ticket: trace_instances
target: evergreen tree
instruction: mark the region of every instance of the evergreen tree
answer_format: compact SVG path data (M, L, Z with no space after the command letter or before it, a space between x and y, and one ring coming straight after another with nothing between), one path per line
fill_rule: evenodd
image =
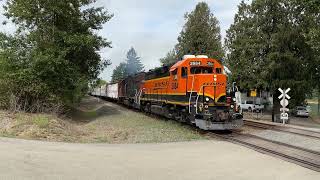
M311 47L313 50L315 54L315 62L312 71L314 75L313 76L314 87L318 89L318 114L320 111L320 1L314 0L296 0L294 1L295 5L299 8L296 9L302 9L306 11L300 11L300 15L302 16L305 23L304 27L306 28L306 36L309 40L308 43Z
M252 88L256 86L266 86L266 82L257 82L262 78L257 78L257 73L254 73L259 69L264 67L255 63L255 52L259 52L260 47L265 43L260 41L258 38L253 38L259 35L255 31L254 25L254 21L251 16L250 5L247 5L243 0L238 7L238 12L234 18L234 22L231 26L227 33L225 43L228 52L227 56L226 63L228 67L232 73L232 77L233 81L239 80L237 84L244 88Z
M278 87L285 88L291 87L291 94L294 98L290 101L292 106L303 102L307 93L311 92L312 89L310 84L312 75L309 71L313 68L314 60L314 53L308 44L304 34L304 26L298 21L301 17L298 13L294 12L295 7L292 1L278 0L271 0L267 1L261 0L255 0L249 5L242 2L239 7L239 11L235 17L235 22L230 28L227 33L226 46L228 50L227 63L233 74L234 80L238 80L240 84L244 88L262 88L271 90L276 95Z
M119 63L121 64L117 66L113 71L112 78L111 82L114 83L118 82L119 81L124 78L125 78L126 74L127 74L126 71L126 65L127 67L126 63Z
M141 62L140 57L138 57L136 52L134 48L132 47L127 53L126 68L126 72L125 70L126 74L124 75L131 75L135 74L139 72L142 72L144 69L144 67Z
M138 57L136 52L134 48L131 48L127 53L127 57L126 61L119 64L113 71L112 78L111 82L117 82L122 79L130 75L134 75L135 74L143 71L144 69L144 67L141 62L140 57Z
M204 2L201 2L196 5L196 8L190 13L186 13L185 18L186 22L178 38L178 43L176 46L177 56L177 60L181 59L182 56L188 54L193 54L197 55L204 54L210 57L215 58L221 60L224 56L223 47L222 49L220 30L219 23L216 17L210 11L208 4Z
M95 80L104 67L110 63L102 59L98 52L101 48L110 47L110 42L97 34L97 30L100 30L105 22L109 21L112 16L107 13L104 8L97 8L92 6L95 0L66 0L62 1L42 0L38 1L30 0L7 0L5 7L5 14L18 28L16 35L13 37L9 48L3 47L1 53L8 55L1 60L7 64L5 76L0 77L5 79L1 82L10 82L11 86L5 86L12 96L17 100L17 104L26 107L25 110L32 111L37 111L44 107L49 107L51 103L69 105L80 100L87 91L88 83ZM12 49L17 50L11 54Z
M177 56L175 50L173 49L174 50L169 51L164 58L161 58L160 61L162 65L166 65L171 64L177 61Z

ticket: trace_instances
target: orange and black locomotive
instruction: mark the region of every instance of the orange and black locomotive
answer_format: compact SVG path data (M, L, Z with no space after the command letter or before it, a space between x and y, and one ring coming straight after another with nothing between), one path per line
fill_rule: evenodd
M162 67L135 75L127 78L117 84L118 90L118 96L117 98L119 102L146 112L158 114L175 120L187 123L194 124L198 127L205 130L222 130L238 128L243 125L243 118L241 114L236 112L232 107L231 103L227 101L227 77L224 71L224 67L216 60L203 55L196 56L192 55L185 55L182 60L172 65ZM115 87L115 84L110 85ZM106 94L108 98L108 91Z

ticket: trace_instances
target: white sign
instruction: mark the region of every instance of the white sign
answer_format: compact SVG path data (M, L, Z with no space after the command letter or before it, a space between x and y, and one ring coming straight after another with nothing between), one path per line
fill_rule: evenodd
M285 121L289 119L288 113L285 113L289 111L288 107L287 109L286 107L287 107L289 103L288 99L292 99L291 98L288 94L288 93L291 89L290 88L283 90L281 88L277 89L281 92L281 95L277 98L281 99L280 103L282 106L282 108L280 108L280 111L282 111L280 118L283 122L284 125L285 123Z
M281 119L284 120L288 120L289 118L288 117L288 113L281 113Z
M287 99L282 99L280 102L280 104L284 107L288 106L289 103Z
M287 112L290 110L287 108L280 108L280 111L284 112L282 111Z

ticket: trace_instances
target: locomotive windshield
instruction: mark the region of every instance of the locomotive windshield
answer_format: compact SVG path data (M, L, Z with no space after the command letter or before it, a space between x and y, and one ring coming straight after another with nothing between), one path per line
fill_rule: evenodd
M191 74L212 74L213 72L213 68L211 67L192 67L190 70Z

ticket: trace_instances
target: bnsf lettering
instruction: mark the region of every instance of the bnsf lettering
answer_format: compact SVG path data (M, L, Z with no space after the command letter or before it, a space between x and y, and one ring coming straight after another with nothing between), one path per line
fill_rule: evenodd
M157 88L162 87L167 87L168 83L167 81L165 82L158 82L153 85Z

